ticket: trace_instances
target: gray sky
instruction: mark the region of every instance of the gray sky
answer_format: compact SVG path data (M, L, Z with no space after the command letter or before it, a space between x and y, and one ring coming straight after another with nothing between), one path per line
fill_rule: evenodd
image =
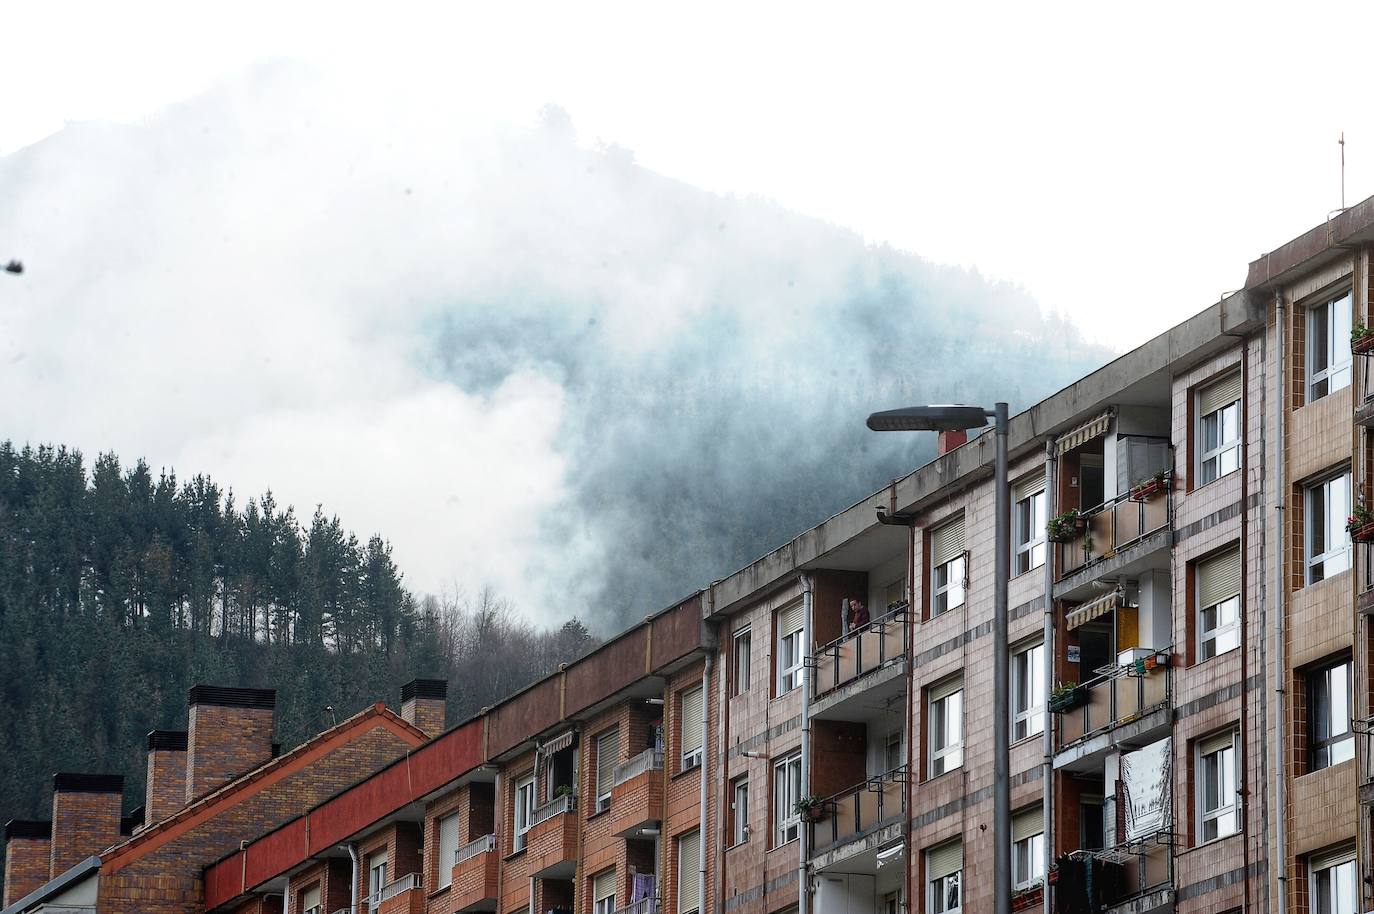
M584 148L615 144L653 171L717 193L763 198L894 246L1017 284L1094 340L1123 351L1201 309L1241 283L1247 262L1320 221L1340 203L1338 134L1347 137L1347 203L1374 192L1366 67L1343 36L1374 34L1374 5L1160 4L858 4L295 4L236 2L211 15L195 4L44 4L0 5L0 155L8 156L79 120L148 124L161 159L128 164L91 136L21 179L45 190L30 212L0 214L0 258L25 257L31 274L0 286L13 307L0 316L0 389L0 432L205 472L249 495L269 485L306 515L317 500L362 534L378 529L396 542L398 562L419 589L486 574L527 608L549 604L550 586L598 558L605 540L586 530L552 551L544 538L550 510L570 503L567 379L539 364L522 364L486 386L441 383L414 357L434 308L419 285L405 302L387 299L368 258L478 296L501 279L446 265L433 231L400 240L368 235L370 211L395 217L392 225L432 225L395 202L414 182L418 201L467 201L489 213L502 204L483 182L502 157L499 129L536 127L546 103L566 109ZM614 347L604 357L631 365L666 358L677 328L707 307L696 270L672 278L629 270L597 316ZM475 263L501 263L500 225L432 222ZM321 161L318 187L279 186L263 163L279 156L286 174L306 174L323 138L358 149L350 164ZM175 208L222 178L223 247L208 249L194 214ZM302 134L300 99L327 86L317 137ZM72 213L118 213L121 224L106 237ZM108 269L78 281L55 265L64 257ZM529 243L537 250L592 257L552 235ZM589 194L569 211L593 213L608 197L604 186ZM667 225L640 253L648 260L674 236ZM201 346L168 359L169 341L200 337ZM562 160L530 165L556 187ZM577 288L569 276L538 276L551 289ZM668 302L646 320L642 303L650 293ZM818 263L813 289L839 281ZM195 288L202 311L184 308L184 288ZM384 481L365 475L378 465L394 469ZM213 163L198 172L182 156Z

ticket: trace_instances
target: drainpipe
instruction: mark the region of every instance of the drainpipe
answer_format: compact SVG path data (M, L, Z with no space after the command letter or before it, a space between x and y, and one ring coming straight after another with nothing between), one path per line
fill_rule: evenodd
M1043 614L1044 691L1042 781L1042 806L1045 858L1042 898L1044 914L1052 914L1051 894L1052 890L1048 877L1055 855L1054 847L1053 734L1052 716L1048 708L1048 694L1054 679L1055 660L1054 641L1055 627L1053 594L1055 573L1054 554L1047 539L1045 544ZM1051 505L1056 493L1056 468L1055 441L1052 437L1046 443L1045 476L1045 502L1047 515L1052 513Z
M698 904L701 911L706 911L707 865L708 806L709 786L708 771L715 771L711 751L709 717L712 677L717 649L716 622L710 621L703 625L703 642L705 650L705 663L702 683L703 719L701 725L702 751L702 763L700 767L698 882Z
M1285 644L1287 585L1284 579L1287 532L1285 478L1285 431L1286 403L1284 358L1286 330L1286 310L1281 290L1275 290L1276 319L1276 377L1275 460L1274 470L1275 486L1274 513L1277 528L1274 597L1275 615L1275 660L1272 685L1276 702L1276 737L1273 741L1276 816L1275 864L1270 869L1278 875L1278 914L1287 914L1287 878L1286 777L1286 737Z
M810 795L811 722L810 717L810 683L809 666L804 662L801 671L802 704L801 719L801 788L803 796ZM798 899L798 914L809 914L809 894L807 882L808 842L810 828L799 828ZM803 623L802 646L808 655L812 650L813 579L809 574L804 574L802 578L803 590Z
M360 875L360 862L356 843L348 843L346 847L351 861L352 875L350 886L350 914L358 914L358 890Z

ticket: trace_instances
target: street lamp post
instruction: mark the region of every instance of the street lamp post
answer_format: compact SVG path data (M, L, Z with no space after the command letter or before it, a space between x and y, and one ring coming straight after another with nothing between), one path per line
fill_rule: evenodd
M1008 638L1008 592L1010 549L1010 502L1007 447L1008 404L998 401L991 411L979 406L957 405L918 406L872 413L866 424L873 431L949 431L985 427L989 417L994 420L995 444L995 502L994 683L994 914L1010 914L1011 860L1009 765L1010 719Z

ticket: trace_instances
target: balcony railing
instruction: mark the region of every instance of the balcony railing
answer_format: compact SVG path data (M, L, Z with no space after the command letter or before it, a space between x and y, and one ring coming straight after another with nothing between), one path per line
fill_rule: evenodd
M1134 500L1128 492L1081 513L1088 523L1084 534L1070 541L1057 544L1059 580L1095 562L1113 555L1152 534L1169 526L1172 518L1172 489L1167 487L1164 492L1155 494L1141 500ZM1172 474L1166 477L1171 488Z
M565 794L538 807L534 811L530 824L531 828L556 816L576 809L576 794Z
M1109 672L1079 686L1084 692L1080 704L1057 714L1060 748L1101 731L1130 722L1170 703L1171 694L1171 667L1157 666L1140 675L1133 664L1114 668ZM1169 657L1169 649L1156 654Z
M660 900L657 898L647 898L632 903L628 906L616 909L614 914L660 914Z
M662 750L651 748L644 751L625 762L616 765L613 771L612 786L618 786L647 771L662 770L664 765L664 756Z
M819 697L885 665L892 660L905 656L908 649L907 602L901 602L893 605L880 617L817 649L809 660L814 672L811 678L813 685L813 697Z
M1120 894L1113 899L1101 898L1104 910L1110 910L1173 885L1174 873L1173 861L1176 841L1176 836L1171 831L1163 830L1156 833L1102 849L1073 851L1070 856L1081 861L1092 858L1121 867L1120 879L1108 882ZM1065 875L1061 868L1059 880L1062 892Z
M411 873L396 880L386 885L367 899L369 909L374 910L384 902L401 894L406 891L420 887L420 875L416 873Z
M472 841L455 851L453 865L455 866L487 852L495 850L496 844L496 838L494 834L488 834Z
M810 822L812 851L821 851L863 835L885 824L902 821L905 815L908 778L908 767L901 766L882 774L874 776L825 800L820 808L820 819Z
M323 914L324 909L322 904L318 904L303 910L302 914Z

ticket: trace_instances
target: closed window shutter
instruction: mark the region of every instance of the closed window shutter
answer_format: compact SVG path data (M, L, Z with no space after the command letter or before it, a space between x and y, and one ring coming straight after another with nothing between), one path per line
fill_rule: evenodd
M1017 483L1014 489L1014 502L1021 502L1043 491L1045 487L1045 480L1043 475L1033 475Z
M1205 416L1225 407L1241 398L1241 372L1236 372L1202 389L1198 394L1199 416Z
M955 676L929 688L929 701L933 703L957 692L962 689L963 682L961 676Z
M698 910L699 906L698 892L699 886L699 831L694 831L678 839L678 913L683 914Z
M593 885L593 891L594 901L599 901L603 899L611 897L615 894L615 870L611 869L595 877Z
M614 768L618 763L619 749L618 730L614 730L598 738L597 743L597 786L598 794L602 795L609 793L613 784Z
M1230 747L1234 746L1234 732L1229 730L1199 741L1199 754L1205 756Z
M961 841L956 839L934 848L927 852L927 881L932 880L958 872L962 866L962 846Z
M438 885L443 886L451 884L453 867L456 853L459 848L459 816L455 814L439 819L439 829Z
M798 603L778 611L779 636L785 636L794 632L802 631L804 620L804 610L802 604Z
M681 706L682 750L684 754L692 752L702 747L703 693L702 688L695 688L682 694Z
M1218 604L1231 597L1240 594L1241 574L1240 549L1236 548L1219 555L1200 562L1197 567L1199 609L1207 608Z
M309 910L320 905L321 897L321 889L318 884L306 890L302 894L302 910Z
M938 566L952 560L962 554L965 548L964 531L964 518L960 517L935 529L931 534L932 561L934 566Z
M1043 821L1041 809L1037 807L1017 813L1012 817L1012 839L1014 843L1021 841L1043 832Z
M1309 868L1313 870L1324 869L1353 859L1355 855L1354 847L1347 845L1309 856Z

